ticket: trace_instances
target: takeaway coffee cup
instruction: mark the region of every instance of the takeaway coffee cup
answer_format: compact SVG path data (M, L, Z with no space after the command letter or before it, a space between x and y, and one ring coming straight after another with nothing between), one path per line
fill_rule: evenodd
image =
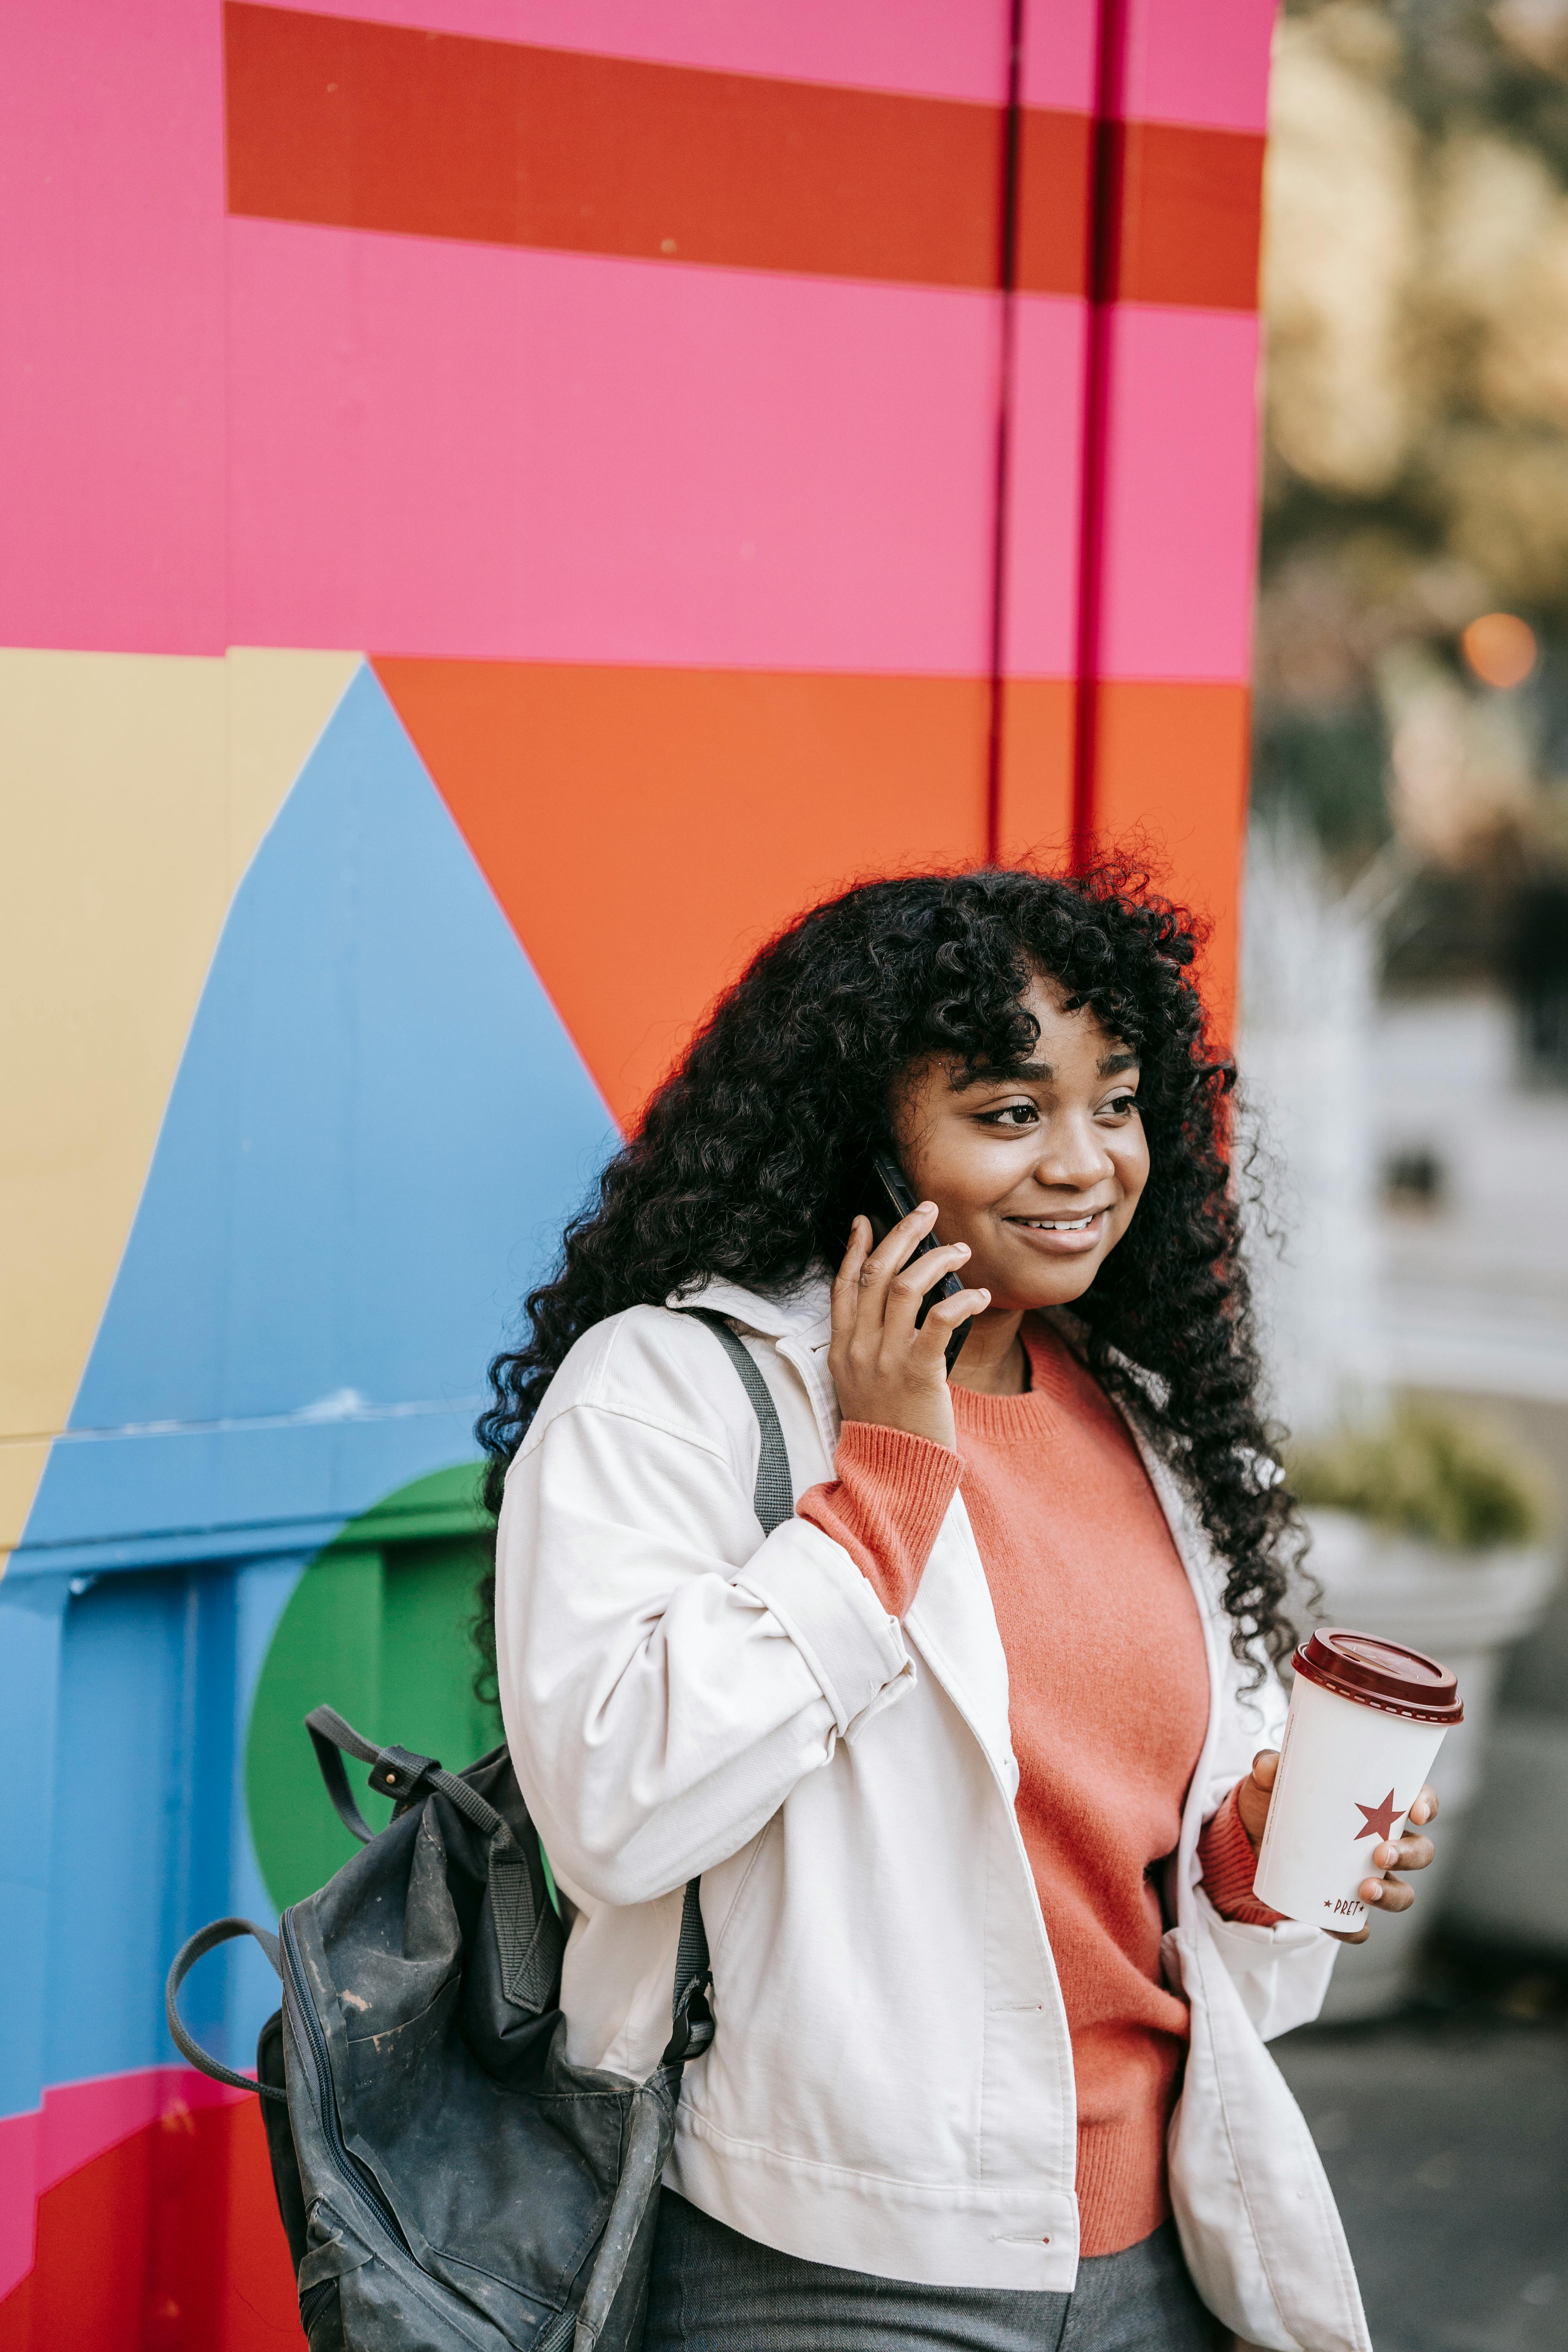
M1356 1890L1362 1879L1377 1874L1370 1857L1379 1843L1402 1834L1409 1807L1426 1779L1447 1729L1463 1719L1455 1676L1439 1663L1400 1644L1345 1629L1321 1629L1294 1654L1295 1677L1275 1784L1254 1881L1258 1900L1288 1917L1342 1932L1358 1930L1367 1914Z

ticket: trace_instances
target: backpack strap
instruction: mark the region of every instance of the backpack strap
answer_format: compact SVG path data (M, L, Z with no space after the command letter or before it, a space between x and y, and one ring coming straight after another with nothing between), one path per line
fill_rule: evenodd
M773 1397L759 1366L727 1318L713 1310L694 1307L676 1310L705 1324L724 1347L745 1388L759 1424L761 1446L752 1502L765 1536L794 1515L795 1498L787 1451Z
M723 1346L744 1387L759 1424L760 1451L752 1506L766 1537L793 1515L795 1497L787 1452L773 1396L757 1363L727 1318L713 1310L696 1307L676 1309L704 1324ZM661 2061L662 2065L679 2064L702 2053L712 2041L714 2026L706 1994L712 1977L700 1897L700 1878L691 1879L685 1891L676 1967L671 2039Z

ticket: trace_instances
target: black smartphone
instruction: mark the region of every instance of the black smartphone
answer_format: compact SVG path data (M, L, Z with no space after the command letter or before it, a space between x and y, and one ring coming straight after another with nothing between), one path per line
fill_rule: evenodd
M877 1205L868 1211L875 1240L879 1242L892 1227L912 1213L918 1204L896 1160L889 1153L877 1153L871 1160L871 1172L876 1192L880 1196ZM966 1286L956 1274L949 1274L927 1292L917 1311L916 1325L921 1326L931 1304L954 1297ZM970 1318L956 1328L944 1353L947 1370L952 1371L971 1328ZM908 1264L940 1246L934 1234L928 1234L918 1244Z

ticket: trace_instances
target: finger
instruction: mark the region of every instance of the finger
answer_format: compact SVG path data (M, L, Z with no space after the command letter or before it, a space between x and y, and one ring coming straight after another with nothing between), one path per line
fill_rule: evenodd
M921 1239L931 1231L938 1213L935 1202L923 1202L909 1215L900 1221L865 1259L858 1276L861 1289L871 1292L885 1289Z
M1405 1836L1401 1838L1395 1844L1380 1847L1373 1857L1378 1866L1386 1870L1417 1871L1429 1866L1434 1857L1435 1848L1431 1840L1423 1836Z
M1437 1817L1439 1803L1437 1794L1429 1783L1423 1786L1410 1807L1407 1819L1418 1826L1427 1824Z
M964 1243L943 1245L924 1254L902 1268L887 1288L884 1314L886 1328L907 1339L912 1335L922 1301L946 1276L961 1272L972 1254Z
M1362 1882L1358 1891L1361 1899L1373 1908L1392 1914L1408 1909L1415 1900L1415 1890L1410 1886L1384 1879L1369 1879Z
M835 1278L834 1286L835 1290L856 1280L871 1245L871 1229L868 1219L858 1214L853 1218L845 1253Z
M831 1318L834 1345L838 1348L847 1341L854 1331L859 1299L859 1276L871 1245L872 1233L868 1219L857 1215L852 1222L848 1244L832 1286Z
M1347 1945L1360 1945L1367 1941L1370 1935L1370 1924L1365 1924L1355 1932L1326 1930L1332 1939Z
M1279 1759L1279 1750L1261 1750L1253 1759L1251 1777L1258 1788L1266 1791L1272 1791L1277 1775Z
M958 1326L985 1311L992 1299L988 1288L963 1291L933 1306L915 1339L915 1345L923 1345L932 1353L943 1353Z

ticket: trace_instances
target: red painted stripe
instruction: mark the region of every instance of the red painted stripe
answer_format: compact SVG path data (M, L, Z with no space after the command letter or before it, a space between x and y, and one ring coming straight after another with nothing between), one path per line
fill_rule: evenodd
M1104 282L1097 290L1101 299L1245 310L1257 309L1265 140L1260 134L1156 122L1107 125L1109 212L1102 236Z
M726 73L338 19L232 0L226 10L229 209L263 216L474 241L826 275L961 286L994 285L999 264L1004 118L998 107Z
M110 2347L178 2347L186 2352L274 2352L303 2345L288 2251L277 2211L258 2103L243 2098L218 2105L176 2105L51 2182L37 2198L36 2261L0 2303L0 2341L9 2352L108 2352Z
M994 287L999 280L1005 119L1000 106L709 70L371 23L231 1L226 13L229 209L256 216L473 242L935 286ZM1119 232L1111 292L1146 300L1247 307L1255 299L1260 142L1245 134L1133 123L1112 132ZM1081 294L1089 284L1093 131L1086 114L1034 106L1023 111L1017 285L1025 291Z

